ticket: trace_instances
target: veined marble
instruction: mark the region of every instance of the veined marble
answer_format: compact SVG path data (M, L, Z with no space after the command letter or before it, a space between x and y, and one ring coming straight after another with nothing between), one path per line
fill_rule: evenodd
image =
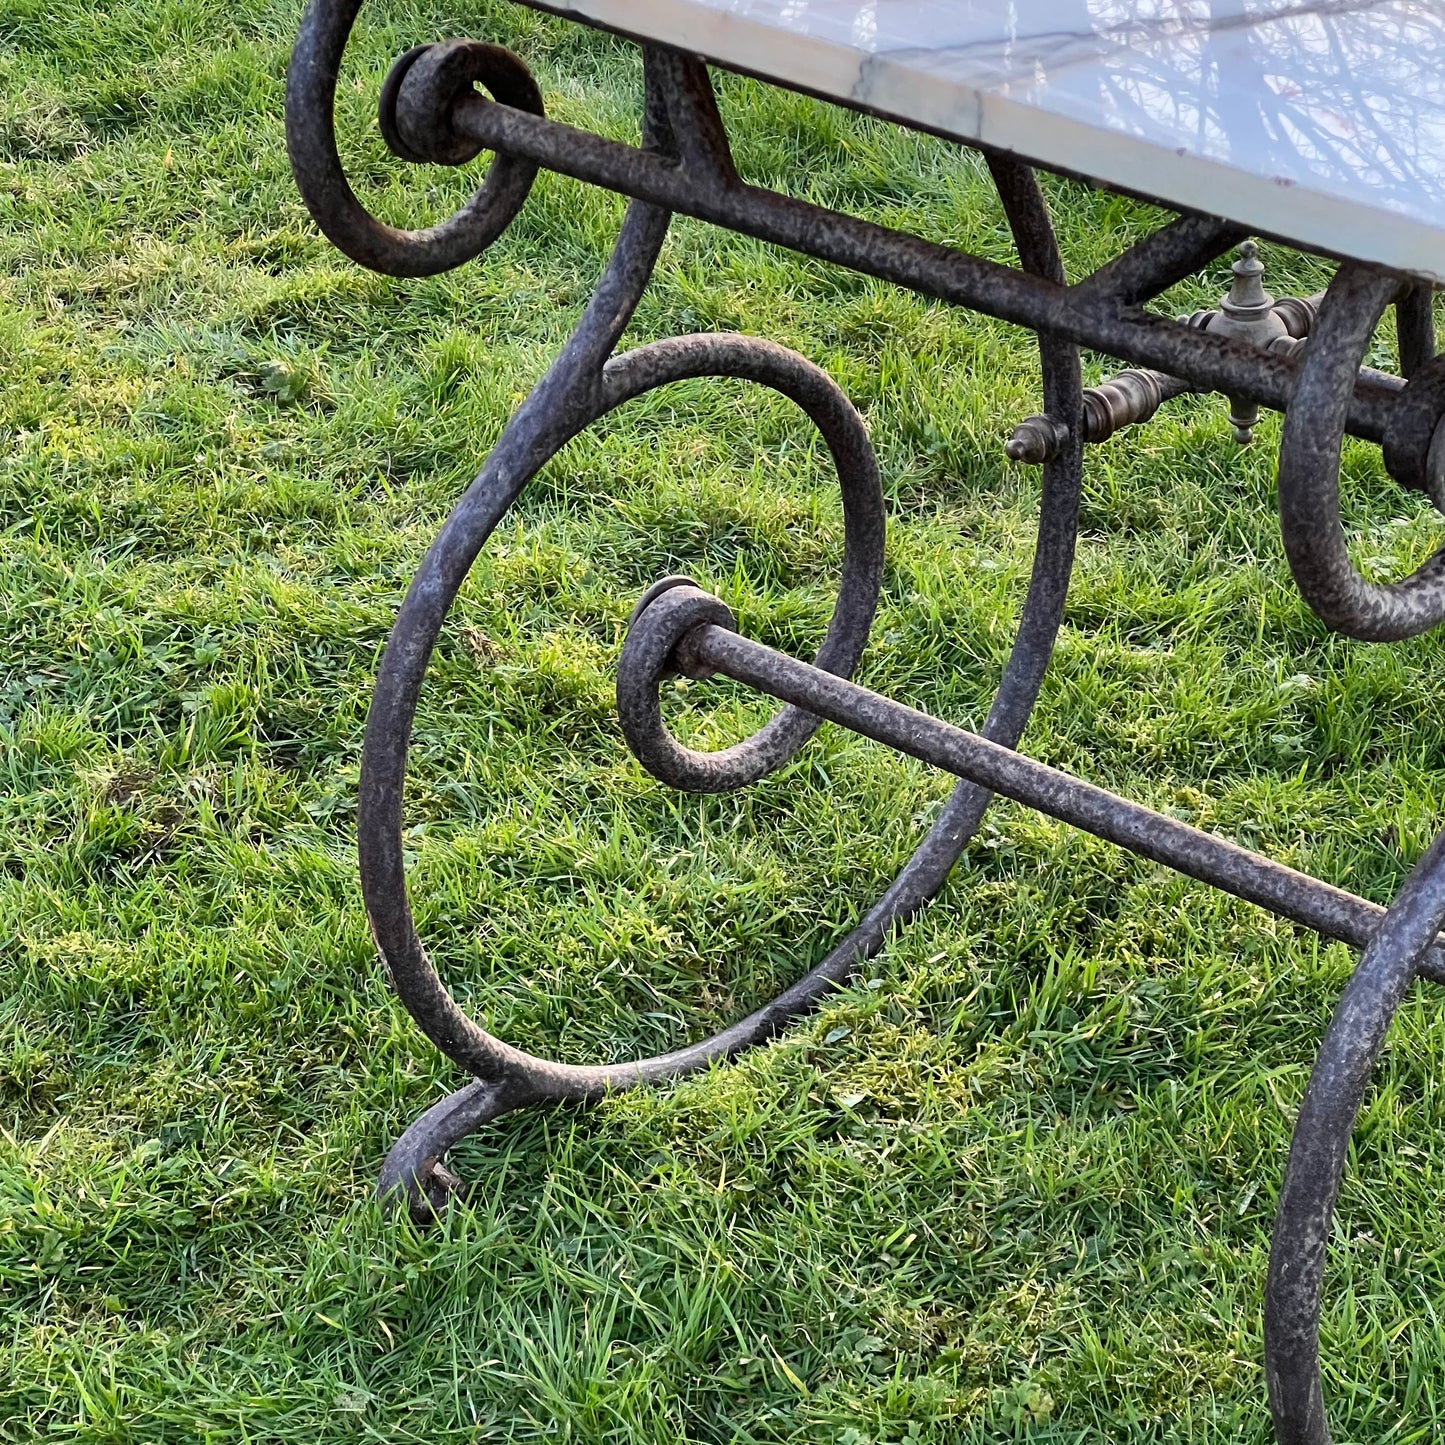
M698 53L715 62L963 139L1013 151L1033 161L1240 222L1257 232L1445 281L1445 0L539 0L544 8Z

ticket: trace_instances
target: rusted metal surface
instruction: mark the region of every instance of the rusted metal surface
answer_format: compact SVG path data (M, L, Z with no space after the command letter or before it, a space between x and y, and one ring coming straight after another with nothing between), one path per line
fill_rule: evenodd
M1436 355L1433 288L1423 282L1410 287L1406 293L1396 300L1396 321L1401 374L1407 379L1413 379Z
M1157 230L1080 282L1074 291L1082 298L1115 308L1134 307L1153 299L1247 238L1244 229L1212 217L1185 215Z
M430 1109L393 1146L378 1186L383 1194L402 1193L417 1220L429 1218L454 1182L437 1164L448 1147L489 1120L522 1105L596 1098L605 1091L682 1075L761 1042L824 998L939 887L978 826L989 795L973 784L961 784L891 888L823 960L772 1002L712 1038L653 1059L603 1067L567 1066L529 1056L490 1036L460 1011L431 965L411 918L402 863L401 808L407 747L419 689L442 619L483 542L525 483L571 436L614 407L668 381L707 375L743 377L785 392L818 424L838 466L845 503L845 557L835 620L818 658L828 666L851 672L872 617L882 566L882 505L876 466L856 413L825 375L799 356L754 338L708 335L674 338L604 361L639 294L661 238L666 215L635 204L593 305L563 355L514 417L479 477L452 512L408 591L384 655L367 725L358 827L363 888L376 941L397 991L430 1039L479 1080ZM1081 481L1078 448L1046 466L1040 540L1023 622L987 727L990 735L1015 742L1034 704L1062 614L1074 548ZM686 776L688 786L737 787L786 761L820 722L814 715L787 709L753 738L709 759L705 774ZM1001 164L1000 183L1025 262L1057 272L1058 258L1042 199L1029 171ZM1067 342L1042 338L1047 400L1067 416L1078 412L1080 388L1077 353Z
M353 259L373 270L396 276L426 276L450 270L483 252L519 213L538 171L536 163L503 155L494 159L482 186L469 203L443 224L414 231L399 230L376 219L358 202L339 159L333 123L334 98L342 55L362 0L326 0L308 5L287 72L285 112L288 150L295 180L313 218L332 242ZM503 48L491 46L491 61L484 74L500 100L538 116L542 111L541 94L522 61ZM407 72L434 47L420 46L408 51L394 67L382 97L388 117ZM388 121L383 128L394 148L402 143Z
M1445 362L1437 358L1429 289L1359 266L1341 265L1326 294L1273 301L1247 248L1220 308L1175 321L1143 306L1241 241L1239 227L1205 216L1182 216L1070 286L1033 171L1002 156L987 157L1020 257L1016 269L748 184L738 175L705 66L695 58L645 46L642 145L628 146L546 119L539 89L518 57L480 41L448 41L406 51L384 83L378 119L387 145L405 162L457 164L494 153L473 200L443 224L411 232L378 222L358 202L341 167L332 122L338 70L361 0L311 0L287 74L287 136L296 183L323 232L357 262L393 276L433 275L479 256L516 217L541 167L589 181L631 198L612 256L572 337L517 411L429 549L405 597L382 659L366 731L358 809L362 888L378 949L400 996L428 1038L474 1079L420 1116L392 1147L377 1188L424 1221L462 1184L441 1161L454 1143L504 1113L677 1077L761 1042L819 1003L942 886L996 791L1365 951L1325 1040L1300 1113L1275 1229L1267 1299L1266 1376L1280 1445L1328 1445L1318 1366L1318 1320L1325 1243L1353 1122L1391 1018L1415 975L1445 983L1445 836L1431 847L1389 911L1015 753L1038 696L1064 610L1077 536L1084 446L1145 419L1183 391L1217 391L1231 400L1236 427L1247 434L1261 405L1284 411L1279 497L1285 550L1303 596L1328 625L1358 638L1391 639L1417 634L1445 617L1445 548L1403 582L1371 584L1352 568L1339 524L1339 457L1345 434L1382 444L1389 473L1445 509ZM492 1036L460 1009L428 958L410 911L401 835L407 752L420 689L445 615L486 540L531 479L571 438L620 405L675 380L713 376L742 379L790 397L822 435L844 498L845 545L835 612L814 662L803 663L737 636L726 607L679 576L657 582L636 606L618 668L618 714L632 750L660 779L699 792L744 787L787 761L826 718L953 773L960 782L894 883L829 954L770 1002L708 1040L653 1058L597 1068L537 1059ZM1038 542L1019 631L986 722L976 735L883 698L849 681L866 645L883 575L884 513L878 467L862 421L833 381L803 357L760 339L734 335L683 336L612 354L649 281L673 212L683 213L1032 329L1039 339L1044 410L1015 429L1007 454L1043 466ZM784 703L751 738L715 754L684 749L665 731L656 685L668 670L733 676ZM1393 303L1402 377L1362 366L1372 333ZM1086 392L1080 380L1079 345L1121 358L1131 369Z
M628 146L471 95L459 103L450 124L491 149L530 160L546 168L895 283L920 293L1038 331L1048 331L1124 360L1186 379L1199 389L1241 396L1277 410L1286 408L1298 373L1296 361L1192 329L1168 319L1077 288L1049 282L966 253L747 184L723 189L693 183L683 169ZM1402 382L1378 375L1360 380L1348 412L1348 431L1366 439L1379 441ZM1239 232L1221 225L1214 234L1219 255ZM1213 256L1199 255L1200 267Z

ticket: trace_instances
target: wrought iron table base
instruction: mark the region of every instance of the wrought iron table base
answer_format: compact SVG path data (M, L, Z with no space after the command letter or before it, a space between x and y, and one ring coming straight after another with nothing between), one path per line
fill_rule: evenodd
M1390 474L1445 508L1445 364L1435 358L1428 286L1345 262L1322 297L1273 302L1247 245L1221 308L1178 322L1145 311L1144 304L1240 243L1241 228L1209 217L1182 216L1071 287L1033 171L1012 157L987 156L1021 259L1017 270L744 184L736 173L705 65L693 57L646 46L644 144L633 148L547 121L537 86L515 55L465 40L411 49L394 66L381 93L381 131L403 160L464 164L486 147L496 154L477 197L448 222L421 232L398 231L372 219L349 189L337 153L331 118L340 59L361 0L311 0L287 79L287 134L297 183L322 230L356 261L392 275L432 275L479 255L516 216L541 165L631 196L612 257L573 336L518 410L426 554L402 604L379 670L364 743L359 815L361 881L376 943L398 993L427 1036L475 1080L428 1110L394 1144L378 1185L424 1223L461 1184L441 1161L457 1141L505 1112L680 1077L760 1043L821 1002L937 891L977 829L993 792L1001 793L1364 950L1329 1028L1301 1107L1278 1209L1266 1297L1266 1377L1280 1445L1328 1445L1317 1352L1324 1250L1354 1118L1392 1017L1415 975L1445 983L1445 833L1427 850L1388 911L1015 753L1037 698L1063 613L1076 542L1084 449L1187 389L1223 392L1242 441L1262 404L1285 411L1279 484L1285 552L1307 602L1328 625L1357 639L1392 640L1420 633L1445 619L1445 547L1405 581L1375 585L1357 574L1346 553L1338 507L1339 448L1346 433L1381 443ZM629 747L659 779L696 792L733 791L791 759L826 718L955 774L961 780L922 843L884 894L822 961L764 1007L711 1038L655 1059L586 1068L535 1058L489 1035L461 1011L432 966L412 920L403 866L402 812L406 757L421 685L444 618L482 546L529 481L575 435L625 402L678 379L738 377L787 395L819 429L837 470L845 512L845 551L835 613L812 665L738 637L726 607L682 578L663 578L637 604L618 666L618 710ZM883 572L884 510L878 468L861 419L834 382L801 356L755 337L694 334L612 354L650 278L674 209L1032 328L1039 338L1045 411L1016 428L1008 454L1043 466L1038 541L1019 631L986 723L974 735L851 684L876 610ZM716 754L690 752L665 731L656 688L667 672L734 677L785 704L751 737ZM1362 367L1371 336L1387 306L1396 307L1403 378ZM1078 345L1109 352L1138 368L1084 392Z

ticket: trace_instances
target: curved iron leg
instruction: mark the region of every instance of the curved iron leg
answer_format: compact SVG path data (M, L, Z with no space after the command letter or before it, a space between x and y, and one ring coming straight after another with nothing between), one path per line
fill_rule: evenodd
M533 1058L483 1033L462 1016L428 964L411 920L401 862L400 809L406 750L416 697L440 620L482 544L540 461L576 431L589 405L575 389L576 366L600 364L604 319L617 315L598 295L577 334L511 423L482 473L449 518L411 587L381 669L368 727L363 767L360 828L363 885L377 941L394 977L407 969L408 1006L438 1047L479 1073L478 1080L427 1111L397 1140L381 1174L379 1193L402 1193L417 1220L430 1218L454 1180L437 1163L448 1147L485 1122L524 1104L595 1098L606 1090L681 1076L764 1040L823 999L939 888L979 824L990 795L970 783L958 786L921 845L879 901L822 961L770 1003L709 1040L658 1058L604 1068L576 1068ZM1081 483L1081 383L1076 348L1040 337L1046 406L1069 425L1070 443L1045 468L1039 543L1020 630L985 728L987 736L1011 746L1017 742L1037 697L1062 614L1074 549ZM1025 266L1052 275L1062 272L1043 200L1030 170L1002 161L993 167ZM644 248L640 239L625 246L628 228L661 242L662 214L633 205L605 284L635 302L641 268L626 255Z
M1364 954L1342 996L1319 1051L1296 1124L1274 1227L1265 1308L1266 1378L1278 1445L1331 1445L1319 1372L1320 1298L1327 1242L1354 1122L1386 1033L1424 954L1445 921L1445 835L1441 834L1417 863Z

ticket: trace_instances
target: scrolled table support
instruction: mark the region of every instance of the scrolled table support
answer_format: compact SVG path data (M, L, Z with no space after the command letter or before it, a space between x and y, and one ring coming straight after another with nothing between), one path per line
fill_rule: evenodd
M463 1132L522 1103L592 1100L608 1090L685 1073L765 1037L803 1004L773 1005L715 1039L640 1063L597 1067L566 1065L532 1057L493 1038L464 1015L441 983L416 932L407 900L401 848L402 797L411 724L427 663L446 612L482 545L527 481L582 427L634 397L675 380L710 376L738 377L777 389L798 404L820 430L838 468L845 504L844 575L832 621L816 661L824 668L851 672L866 640L882 575L882 495L875 463L858 415L830 380L802 357L756 338L700 334L653 343L608 361L582 388L571 368L594 365L603 351L573 342L509 425L485 467L453 511L425 558L404 600L379 670L363 751L359 828L362 883L375 938L400 997L432 1041L482 1082L457 1100L432 1111L400 1141L383 1175L382 1189L404 1188L414 1213L424 1218L437 1203L432 1167L418 1173L415 1160L434 1161ZM785 763L818 727L818 718L786 707L752 737L715 757L708 790L739 788ZM601 310L614 319L620 312L603 299ZM559 390L561 406L547 398Z
M830 993L941 885L977 827L990 795L970 782L960 784L910 861L879 901L826 957L771 1003L710 1039L653 1059L602 1067L563 1065L529 1056L488 1036L457 1009L426 956L407 906L401 855L401 801L407 739L427 658L445 612L478 550L521 486L566 439L558 430L527 440L530 416L552 412L528 399L425 558L398 617L378 678L364 749L359 827L363 886L376 939L399 995L435 1044L479 1079L431 1108L396 1142L383 1169L378 1192L404 1197L419 1223L430 1218L460 1181L439 1163L448 1148L486 1122L523 1105L595 1099L605 1092L683 1075L762 1042ZM873 457L851 407L821 373L793 354L752 338L702 335L661 342L617 358L603 367L601 395L584 409L599 415L632 396L684 375L739 375L784 389L819 424L839 466L848 521L843 587L818 665L846 673L855 665L872 616L882 564L881 496ZM1047 466L1037 555L1022 624L986 729L992 737L1015 743L1033 707L1062 614L1074 546L1080 490L1080 459L1076 448ZM709 758L707 772L674 780L707 791L739 787L786 761L818 726L819 718L789 707L748 741ZM1001 166L1000 179L1027 261L1058 265L1041 197L1026 169ZM1077 355L1068 343L1045 341L1046 392L1051 405L1077 413L1080 385ZM564 431L575 434L584 413L578 409ZM517 460L503 467L497 460L515 451ZM539 393L564 364L560 358Z
M772 1002L712 1038L656 1058L605 1067L564 1065L530 1056L490 1036L460 1011L427 957L411 916L402 861L401 826L406 754L420 689L445 613L486 539L531 477L582 428L632 397L683 376L740 376L787 393L819 427L837 466L845 507L845 551L838 603L815 665L845 675L856 666L872 620L882 576L883 521L880 481L862 423L836 386L804 359L753 337L702 335L659 342L608 360L651 274L669 220L666 208L635 200L628 209L612 260L574 335L515 415L430 548L402 604L379 670L364 742L358 825L362 884L374 937L397 992L429 1038L477 1080L429 1109L395 1143L382 1172L379 1193L405 1198L414 1219L430 1219L460 1182L440 1162L448 1147L502 1113L527 1105L594 1098L609 1090L675 1077L757 1044L823 999L939 888L977 827L990 795L971 782L960 783L916 852L875 906L829 954ZM489 181L468 209L432 232L398 233L365 214L339 169L330 112L343 47L358 7L354 0L315 0L292 62L288 92L289 131L298 183L328 235L363 264L401 275L458 265L493 240L515 213L516 188ZM1077 533L1082 443L1074 440L1045 465L1038 544L1021 625L984 732L1007 746L1016 743L1034 705L1062 615ZM494 47L459 42L408 51L394 67L381 94L382 134L404 160L468 159L477 146L452 130L426 126L417 118L455 111L455 97L481 79L504 104L541 113L498 92L519 66ZM646 149L670 158L685 183L725 191L739 186L705 68L688 57L653 49L646 52ZM704 772L678 781L710 791L741 787L781 765L803 745L821 719L787 706L753 737L708 759ZM1000 158L992 167L1025 271L1062 286L1062 265L1042 196L1028 168ZM1040 336L1046 406L1082 437L1078 349L1066 339ZM1155 282L1213 243L1216 228L1189 224L1154 249L1142 271Z
M644 45L643 143L633 147L548 120L537 84L517 56L492 44L459 40L412 48L393 65L379 100L380 133L402 161L459 165L492 150L484 184L450 220L412 232L383 224L361 205L342 170L332 121L338 73L361 0L311 0L287 76L287 138L297 184L323 232L357 262L396 277L437 274L479 256L517 216L541 167L611 189L630 198L612 255L575 331L513 417L427 552L401 606L379 670L363 748L358 824L362 887L377 947L400 997L428 1038L474 1080L426 1110L392 1146L377 1191L425 1223L462 1183L442 1162L452 1145L504 1113L677 1078L760 1043L821 1002L942 886L996 791L1364 950L1323 1044L1299 1117L1275 1227L1266 1305L1266 1375L1279 1445L1330 1445L1319 1378L1318 1333L1324 1250L1353 1122L1390 1022L1414 976L1445 983L1445 834L1434 842L1388 910L1017 754L1063 618L1078 529L1083 449L1187 390L1215 390L1232 399L1242 435L1261 404L1286 413L1278 479L1284 548L1304 599L1330 628L1367 641L1411 637L1445 620L1445 546L1403 582L1372 584L1350 562L1339 517L1339 463L1346 434L1381 444L1389 474L1445 507L1445 360L1435 355L1431 288L1357 264L1342 264L1323 296L1271 301L1248 243L1221 309L1174 321L1142 307L1241 241L1241 228L1212 216L1182 215L1070 286L1033 170L1005 156L987 158L1020 257L1016 269L746 183L737 172L705 64L686 54ZM532 478L573 437L620 405L672 380L737 377L789 396L819 431L833 459L843 500L845 544L836 606L814 663L801 663L736 636L727 608L680 577L662 578L637 604L618 668L618 710L624 736L641 762L670 785L706 792L739 789L785 764L827 718L951 772L960 780L922 843L879 899L828 954L774 999L712 1037L658 1057L605 1066L568 1065L532 1056L488 1034L459 1008L428 958L411 914L401 846L406 759L420 692L442 623L481 547ZM1007 455L1044 464L1037 545L1019 630L986 722L974 735L850 683L869 636L883 577L884 516L878 467L862 420L835 383L803 357L755 337L679 336L614 354L653 271L675 211L1033 329L1039 340L1044 410L1017 428ZM718 670L784 703L752 737L714 754L691 752L666 735L657 701L657 679L673 667L700 677ZM1377 323L1393 303L1403 378L1362 365ZM1115 355L1133 368L1084 392L1078 346Z

